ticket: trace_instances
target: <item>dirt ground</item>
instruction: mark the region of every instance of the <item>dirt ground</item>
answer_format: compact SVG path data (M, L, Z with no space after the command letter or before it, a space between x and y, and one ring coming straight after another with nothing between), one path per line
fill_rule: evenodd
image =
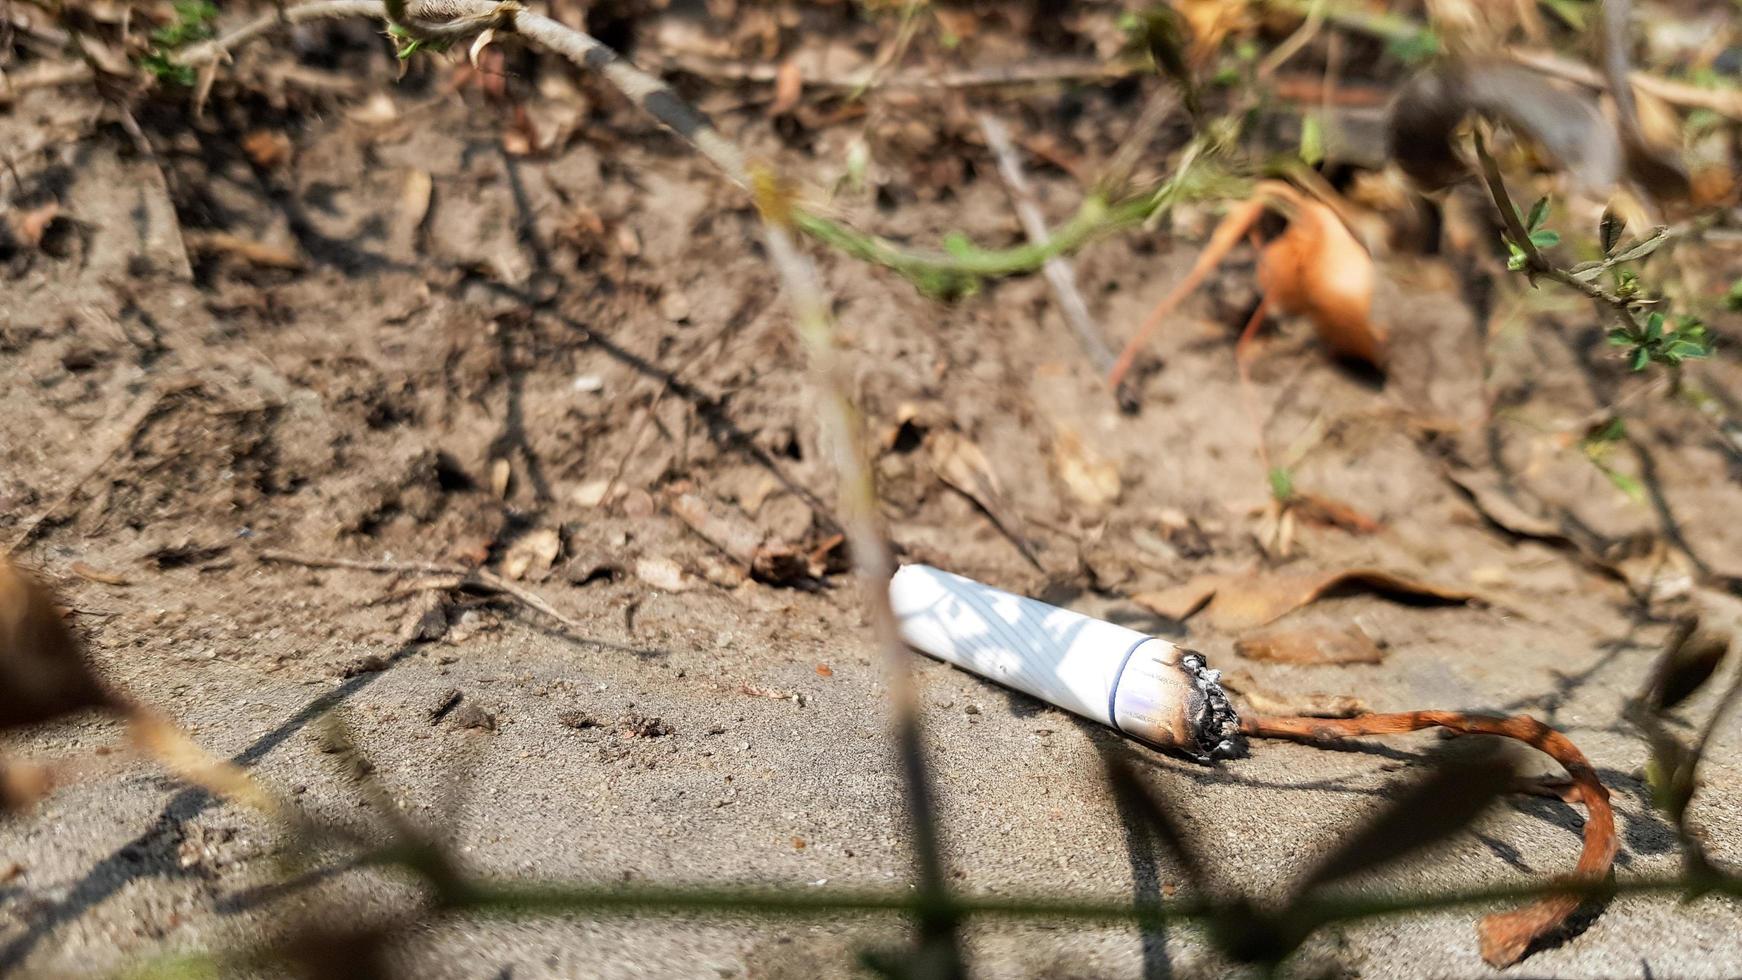
M352 90L310 93L258 54L238 65L260 94L216 100L202 122L167 100L140 114L160 158L145 158L93 94L34 92L0 113L0 137L24 190L62 202L53 248L8 256L0 308L0 542L49 512L20 553L61 592L103 672L317 814L373 833L369 812L323 750L321 718L338 711L410 815L447 833L474 872L582 881L888 888L910 877L879 667L855 593L838 573L811 589L757 582L672 513L687 492L773 541L817 549L836 531L803 362L744 196L604 88L548 71L528 103L544 132L568 127L555 150L507 153L499 107L441 65L392 88L390 60L360 25L336 31ZM877 452L885 510L900 554L1178 639L1276 697L1354 694L1376 711L1439 707L1533 713L1564 730L1595 763L1616 798L1622 875L1674 872L1680 856L1642 781L1647 749L1621 717L1682 604L1734 620L1735 599L1699 584L1741 572L1737 449L1674 402L1637 399L1615 465L1646 485L1643 504L1616 487L1574 444L1586 418L1636 383L1606 349L1591 311L1543 292L1476 310L1449 259L1395 254L1383 259L1380 308L1398 354L1383 383L1332 364L1297 324L1269 337L1254 371L1271 454L1291 453L1294 484L1377 521L1368 533L1301 519L1287 559L1254 541L1268 487L1230 352L1252 290L1249 254L1159 337L1137 415L1119 413L1037 276L1000 282L951 305L928 300L894 275L818 251ZM915 657L953 885L969 895L1171 896L1182 880L1165 855L1128 833L1101 775L1104 754L1126 754L1178 805L1224 883L1274 897L1415 768L1431 737L1333 751L1273 742L1209 767L1150 750L941 664ZM308 887L277 890L285 841L254 815L173 784L144 764L116 760L1 831L0 974L85 977L179 950L241 945L316 917L385 915L410 899L402 885L334 858ZM402 950L415 975L431 977L795 977L852 975L857 951L901 936L898 922L640 919L453 922L428 928ZM1481 594L1485 601L1421 606L1368 595L1332 597L1288 617L1287 624L1357 625L1386 648L1383 663L1309 667L1249 661L1206 622L1161 619L1130 596L1261 564L1313 570L1378 565ZM988 157L918 97L877 103L883 131L913 135L843 207L881 233L1016 243L1021 232ZM1735 905L1623 897L1512 976L1724 977L1742 972ZM1194 932L985 922L970 927L974 963L992 977L1215 976L1226 968ZM1572 868L1582 817L1560 802L1518 797L1425 856L1356 886L1433 888L1539 880ZM1328 931L1312 939L1295 966L1339 977L1485 976L1468 908ZM1093 244L1076 260L1095 317L1122 339L1188 266L1213 214L1187 206L1170 223ZM787 132L756 103L726 93L704 100L727 133L822 185L839 174L858 123ZM265 554L511 566L553 530L561 550L532 560L519 582L577 623L570 629L519 603L407 575L271 561ZM1091 160L1116 137L1097 128L1136 103L1116 85L988 102L1029 135L1057 132ZM1742 738L1731 724L1711 749L1695 816L1715 855L1742 851ZM1032 545L1037 568L975 503L940 480L928 452L945 433L973 441L1000 483L999 516ZM1607 543L1607 569L1567 545L1502 528L1481 494L1508 494ZM5 739L9 755L71 756L117 740L113 725L92 719ZM1060 444L1073 438L1118 472L1117 502L1087 506L1060 476ZM1068 216L1081 186L1057 166L1034 166L1050 218ZM1715 391L1742 391L1733 348L1700 370ZM285 134L282 156L239 149L255 129ZM1615 573L1633 577L1662 600L1643 609Z

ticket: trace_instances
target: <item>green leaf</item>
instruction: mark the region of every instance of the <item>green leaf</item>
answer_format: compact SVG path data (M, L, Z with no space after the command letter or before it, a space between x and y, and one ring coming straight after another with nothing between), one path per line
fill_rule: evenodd
M1310 166L1315 166L1324 160L1325 152L1325 143L1323 125L1317 115L1309 114L1303 118L1299 150L1299 154L1303 162Z
M1630 262L1642 259L1652 254L1668 241L1667 237L1659 234L1631 246L1612 258L1614 262Z
M1408 66L1427 61L1440 53L1441 45L1438 36L1431 30L1422 30L1413 34L1392 39L1387 45L1387 52Z
M1608 343L1612 346L1621 347L1632 346L1635 341L1631 333L1624 329L1620 328L1616 328L1609 331L1607 335Z
M1639 347L1634 352L1631 362L1631 370L1637 372L1643 370L1650 361L1650 354L1646 347Z
M1535 202L1528 216L1525 220L1525 226L1527 230L1534 231L1542 225L1549 213L1550 207L1549 198L1545 196Z
M1508 271L1521 271L1528 265L1528 255L1515 243L1508 241L1507 245L1509 250L1507 265Z
M1544 229L1531 232L1530 237L1531 242L1539 249L1550 248L1558 245L1561 241L1561 237L1556 231Z
M1279 502L1285 502L1293 498L1295 491L1290 472L1285 467L1275 467L1270 470L1268 477L1271 490L1274 499Z
M1647 502L1645 487L1635 478L1611 467L1598 464L1598 467L1610 481L1614 487L1636 504L1643 505Z
M1621 268L1614 268L1614 275L1616 294L1622 298L1628 298L1636 294L1638 290L1638 276L1632 270Z
M1742 278L1738 278L1730 287L1725 297L1726 308L1734 312L1742 312Z
M1647 340L1654 341L1661 339L1663 334L1664 315L1653 311L1647 318L1646 335Z
M1602 426L1591 433L1585 440L1589 443L1611 443L1620 441L1626 434L1625 421L1618 417L1613 417Z
M974 243L968 236L960 232L951 232L944 237L941 243L943 250L948 254L959 259L973 254L976 250Z

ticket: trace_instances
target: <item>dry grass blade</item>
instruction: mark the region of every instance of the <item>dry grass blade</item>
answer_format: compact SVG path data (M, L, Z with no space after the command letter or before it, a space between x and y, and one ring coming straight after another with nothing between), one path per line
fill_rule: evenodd
M285 818L288 810L240 767L211 755L171 721L138 706L127 706L126 710L131 738L137 747L163 764L172 774L221 798L246 805L270 817Z
M1513 787L1515 773L1512 766L1498 751L1490 751L1476 759L1441 758L1429 762L1431 769L1425 777L1400 792L1388 792L1392 804L1328 855L1300 884L1303 892L1392 862L1458 832L1484 813L1498 797Z
M945 978L967 976L958 933L959 915L948 892L934 797L926 765L918 696L889 597L889 584L895 568L882 525L860 421L847 392L851 390L840 362L833 321L813 264L793 241L793 192L772 173L762 172L753 181L757 204L763 220L764 241L792 309L794 329L806 349L818 394L818 412L838 480L839 506L852 558L882 653L892 709L893 738L902 774L919 888L916 912L920 935L911 959L912 975Z
M511 582L487 570L461 565L415 561L363 560L298 554L274 549L265 549L258 553L261 560L317 568L341 568L393 574L453 575L461 577L463 582L506 595L534 610L547 616L577 634L585 634L584 624L562 613L535 592Z
M1398 734L1436 727L1464 734L1484 734L1515 739L1535 748L1559 762L1573 781L1569 794L1587 807L1583 848L1571 880L1583 886L1593 886L1608 878L1618 845L1609 794L1583 753L1568 738L1541 722L1526 716L1500 717L1474 716L1452 711L1423 711L1372 715L1348 719L1318 719L1291 717L1243 717L1241 730L1252 738L1277 738L1310 741L1333 741L1351 737ZM1478 928L1483 959L1497 968L1519 961L1536 942L1558 930L1583 902L1578 893L1550 894L1511 912L1492 914L1483 919Z

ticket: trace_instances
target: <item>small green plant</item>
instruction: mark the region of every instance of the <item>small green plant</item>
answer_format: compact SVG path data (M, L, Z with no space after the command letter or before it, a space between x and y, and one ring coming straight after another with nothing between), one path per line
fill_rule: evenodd
M453 43L451 39L419 37L400 24L388 23L387 34L394 46L397 58L402 62L407 61L420 51L426 50L440 52L448 51Z
M1551 248L1561 243L1561 236L1557 232L1542 227L1550 213L1550 201L1545 197L1538 200L1533 206L1528 216L1520 215L1531 242L1537 249ZM1512 271L1523 271L1529 265L1529 255L1520 244L1509 239L1507 243L1509 249L1508 269Z
M1517 221L1507 238L1508 268L1534 277L1541 275L1572 286L1609 307L1616 324L1606 333L1609 345L1624 349L1631 369L1638 373L1654 363L1674 370L1688 360L1708 357L1713 347L1705 325L1699 318L1684 313L1671 318L1655 307L1663 301L1644 295L1637 272L1626 265L1645 259L1669 239L1668 229L1659 229L1651 236L1622 249L1625 222L1608 210L1600 218L1597 236L1604 258L1563 269L1548 260L1542 251L1561 244L1561 234L1545 227L1551 209L1548 197L1539 199L1525 215L1507 200L1495 201L1503 208L1510 208ZM1598 282L1607 273L1612 287L1606 291ZM1742 301L1742 294L1733 286L1731 295Z
M1268 479L1271 493L1274 500L1278 503L1287 503L1295 496L1295 489L1290 471L1285 467L1277 466L1270 469L1268 473Z
M1625 440L1627 435L1625 424L1620 417L1611 417L1606 422L1595 427L1580 440L1580 447L1589 461L1622 493L1634 502L1642 505L1646 503L1646 490L1638 479L1615 468L1609 460L1615 446Z
M140 63L144 70L161 81L190 86L195 82L196 72L192 66L176 62L173 57L174 52L188 45L215 37L214 22L218 12L216 6L206 0L176 0L173 9L176 17L171 22L153 31L150 37L153 46L142 57Z

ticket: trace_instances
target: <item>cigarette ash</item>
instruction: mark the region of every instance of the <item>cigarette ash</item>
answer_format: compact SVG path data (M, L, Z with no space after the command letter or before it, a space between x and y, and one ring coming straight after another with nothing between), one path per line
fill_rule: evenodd
M1192 726L1197 745L1197 759L1206 763L1216 758L1234 758L1243 754L1245 746L1240 734L1240 721L1231 701L1220 683L1221 671L1210 668L1202 654L1192 651L1182 651L1180 666L1191 678L1197 693L1191 706Z

